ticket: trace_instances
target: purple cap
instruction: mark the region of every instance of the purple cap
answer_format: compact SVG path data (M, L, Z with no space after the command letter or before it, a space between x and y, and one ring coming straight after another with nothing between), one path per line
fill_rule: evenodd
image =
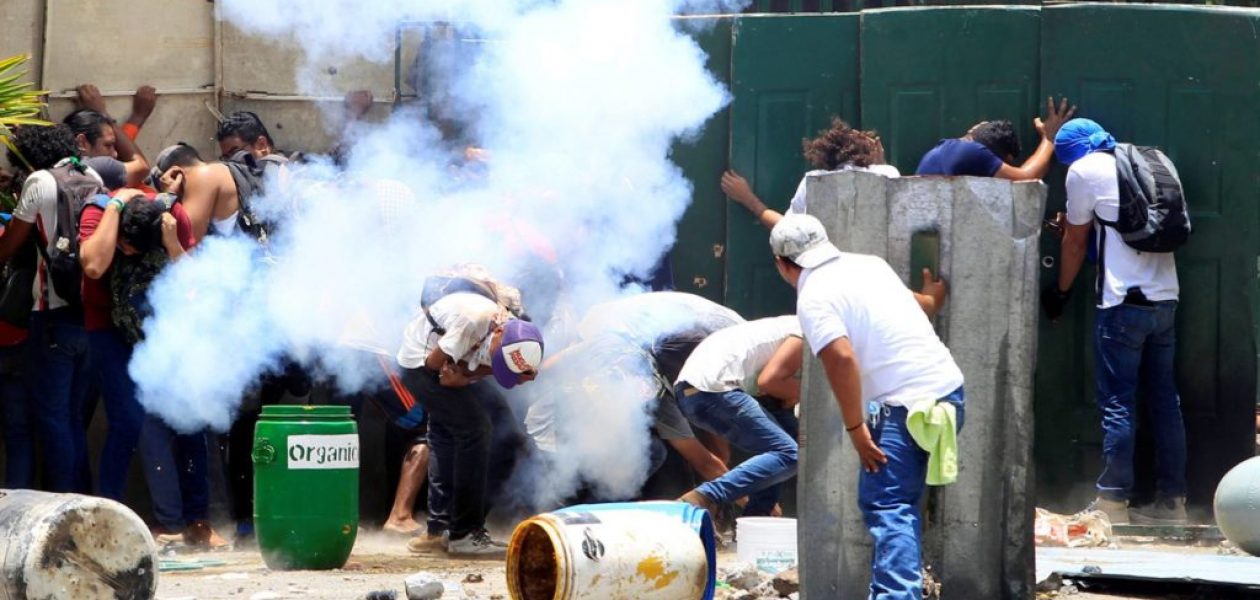
M513 319L505 323L500 350L492 355L492 372L497 382L506 389L512 388L520 383L520 375L527 372L537 372L541 364L543 356L543 338L539 329L533 324L525 320Z

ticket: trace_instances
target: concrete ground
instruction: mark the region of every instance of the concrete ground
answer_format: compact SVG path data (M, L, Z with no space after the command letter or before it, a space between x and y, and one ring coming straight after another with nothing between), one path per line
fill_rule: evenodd
M350 600L367 598L370 593L391 590L405 600L404 578L420 570L433 573L446 582L460 585L459 594L447 593L444 598L477 598L481 600L508 600L503 559L471 560L452 560L443 555L415 555L407 551L404 538L373 532L361 533L346 568L332 571L269 571L256 551L235 551L167 554L161 560L187 564L203 560L225 563L193 571L170 571L160 573L157 599L162 600L210 600L223 599L268 600L308 599L315 600ZM1039 600L1221 600L1238 597L1219 590L1171 588L1167 585L1150 586L1128 584L1100 589L1095 587L1071 589L1037 595ZM1211 553L1215 548L1141 544L1129 547L1178 553ZM734 554L726 553L720 556L720 562L734 561Z
M417 556L407 551L405 538L373 532L360 535L346 568L330 571L272 571L266 568L257 551L198 552L163 556L162 560L190 563L202 560L227 563L194 571L160 572L157 599L162 600L195 600L234 599L257 600L307 599L318 600L349 600L365 598L371 592L394 590L399 599L405 599L404 578L417 571L427 571L440 577L445 582L456 583L482 600L508 599L503 559L483 560L452 560L443 556ZM444 598L461 598L448 592Z

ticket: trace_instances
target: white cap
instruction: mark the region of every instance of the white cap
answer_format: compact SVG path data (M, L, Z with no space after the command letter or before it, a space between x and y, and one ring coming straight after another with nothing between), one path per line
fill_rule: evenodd
M829 240L824 227L818 219L810 215L790 213L782 218L773 228L770 235L770 243L773 253L777 256L789 259L796 264L804 268L813 268L840 256L840 252Z

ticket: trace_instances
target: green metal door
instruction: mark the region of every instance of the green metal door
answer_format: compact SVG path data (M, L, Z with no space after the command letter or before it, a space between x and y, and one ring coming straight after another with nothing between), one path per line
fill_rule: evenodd
M692 202L677 227L677 240L671 258L676 290L702 295L717 302L723 302L725 270L726 200L720 189L720 178L728 164L730 108L717 113L707 122L697 138L678 142L671 151L671 158L682 170L693 186ZM708 57L707 67L718 81L729 87L731 62L731 35L734 18L684 18L675 21L676 26L691 34Z
M970 8L941 8L933 9L895 9L868 11L862 14L862 52L861 87L863 127L880 132L888 161L906 175L913 175L921 157L943 137L960 137L977 121L1007 119L1017 126L1027 155L1035 146L1036 138L1032 123L1038 104L1034 94L1038 75L1040 11L1034 8L985 9Z
M773 16L738 19L733 34L733 49L730 165L749 180L755 192L774 210L784 211L804 172L809 168L802 156L801 140L828 126L832 115L854 120L857 116L858 60L858 15L831 15L823 16ZM727 240L726 304L748 318L794 312L794 291L777 276L768 246L768 232L739 205L728 203Z
M1096 119L1121 141L1162 147L1176 163L1182 177L1195 231L1189 244L1176 254L1182 297L1178 312L1177 378L1188 435L1190 501L1202 505L1210 502L1218 480L1231 466L1255 453L1253 412L1256 402L1256 353L1253 312L1257 273L1257 197L1260 193L1260 114L1260 42L1253 33L1260 29L1260 13L1191 8L1078 5L1043 10L1042 94L1067 94L1080 105L1080 115ZM1100 471L1100 420L1093 400L1092 343L1092 268L1078 278L1074 305L1059 324L1041 323L1036 389L1039 496L1046 499L1070 498L1076 509L1093 492L1091 479ZM1062 168L1047 177L1053 185L1049 211L1063 210ZM1139 484L1150 492L1150 456L1139 444ZM1045 239L1042 255L1058 258L1059 243ZM1058 268L1043 271L1043 284L1051 281Z

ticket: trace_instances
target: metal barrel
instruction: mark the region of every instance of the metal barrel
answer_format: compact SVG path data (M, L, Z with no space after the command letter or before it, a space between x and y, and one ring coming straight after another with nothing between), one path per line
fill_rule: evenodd
M714 594L716 562L714 528L707 512L683 503L669 502L647 502L618 504L576 506L532 517L518 525L509 544L507 570L509 592L514 600L710 600Z

